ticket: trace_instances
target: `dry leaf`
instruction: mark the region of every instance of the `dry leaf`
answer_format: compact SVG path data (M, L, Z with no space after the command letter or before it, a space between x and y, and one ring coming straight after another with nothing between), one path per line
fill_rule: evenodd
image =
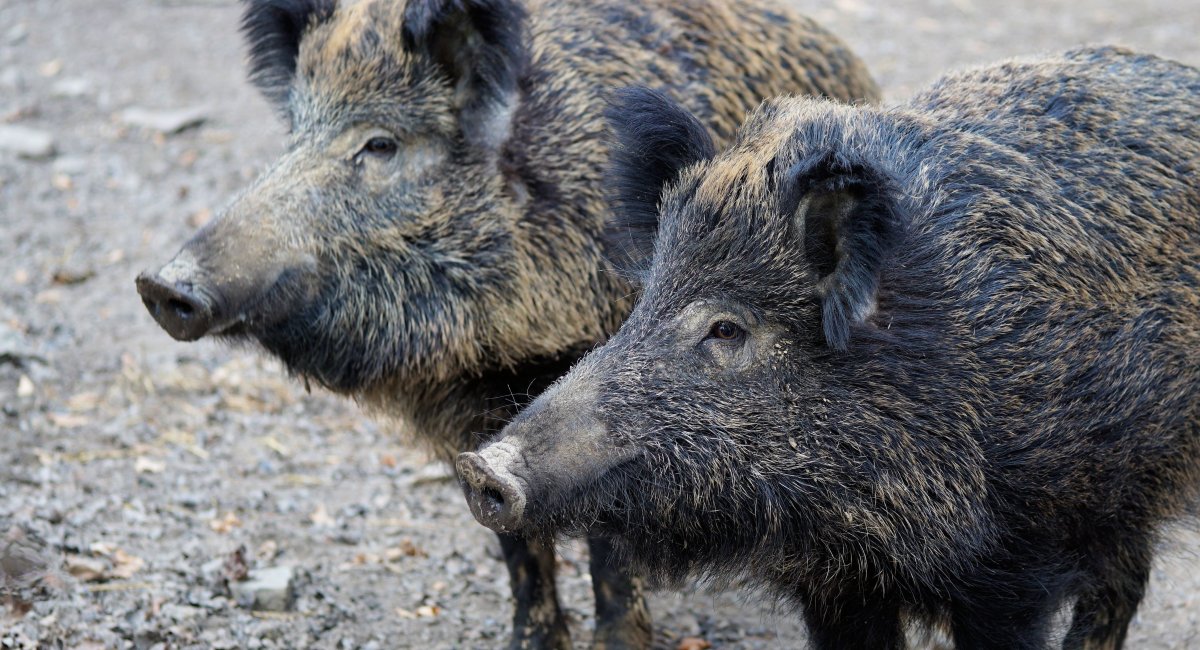
M116 549L111 556L114 565L113 569L109 572L109 577L120 579L128 579L143 568L145 564L143 560L139 557L131 555L120 549Z
M52 274L52 280L55 284L64 285L73 285L80 284L89 280L95 276L95 272L90 269L57 269Z
M329 515L325 506L323 503L319 503L310 516L310 522L317 526L332 526L337 522Z
M102 560L73 555L68 555L65 560L66 567L69 574L81 581L88 582L100 581L106 578L107 565Z
M222 534L228 533L234 528L241 527L242 522L231 510L222 517L213 520L209 522L210 528L216 532Z
M712 644L708 641L702 638L696 637L685 637L680 640L676 647L676 650L707 650L712 648Z
M57 413L51 412L46 415L51 424L58 428L74 428L86 426L92 422L90 418L75 414Z
M417 616L422 617L430 618L438 616L443 609L436 605L427 605L416 608L416 612Z
M96 410L102 400L102 396L99 392L89 391L72 396L67 402L67 408L71 411L77 413Z
M410 538L405 537L400 540L398 546L386 549L383 555L387 561L395 561L403 557L428 557L427 553L415 545Z
M260 438L261 442L266 446L277 453L281 457L285 459L290 456L290 452L286 446L273 436L268 435Z
M143 456L139 456L135 461L134 467L137 474L157 474L165 471L166 467L164 462Z
M380 460L381 464L389 468L394 468L397 466L398 462L396 458L393 454L385 453L381 455Z
M232 395L223 395L222 400L224 408L231 411L245 413L254 413L263 411L264 403L255 397L251 396L234 394Z

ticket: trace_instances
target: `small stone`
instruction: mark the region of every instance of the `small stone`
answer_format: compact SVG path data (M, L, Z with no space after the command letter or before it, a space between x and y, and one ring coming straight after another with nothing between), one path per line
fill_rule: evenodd
M189 510L196 510L208 501L204 495L196 492L186 492L177 494L171 498L175 504L180 506Z
M49 78L57 76L63 70L63 63L59 58L45 62L38 66L38 72L41 76Z
M34 394L36 389L32 380L26 375L22 374L18 380L17 395L18 397L25 398L32 397Z
M10 46L11 45L17 45L24 41L28 35L28 29L26 23L18 23L9 28L6 34L6 38Z
M56 149L53 136L46 132L31 128L15 125L0 125L0 151L6 151L14 153L21 157L32 159L48 158L54 154Z
M694 615L684 613L676 618L674 626L681 637L700 637L702 630L699 622Z
M91 93L93 87L91 82L87 79L78 77L67 77L54 82L51 87L51 92L53 96L63 98L77 98L85 96Z
M88 171L89 165L86 158L78 156L63 156L56 159L52 166L53 171L58 174L70 176L83 174Z
M45 575L51 565L50 556L47 543L42 538L19 526L13 526L0 536L0 591L16 586L27 585Z
M0 88L11 90L19 90L23 88L25 80L20 70L15 67L11 67L0 70Z
M178 622L186 622L194 619L204 613L203 609L197 607L172 603L168 603L163 605L159 613L163 617Z
M0 365L11 364L20 368L29 368L34 362L41 363L46 361L34 352L31 342L20 332L6 323L0 321Z
M291 607L294 597L292 585L294 570L290 567L273 567L250 571L246 581L233 583L229 586L240 606L260 611L286 611Z
M174 134L203 123L207 118L205 108L196 107L170 110L154 110L138 107L133 107L122 111L119 119L127 125L157 131L164 134Z

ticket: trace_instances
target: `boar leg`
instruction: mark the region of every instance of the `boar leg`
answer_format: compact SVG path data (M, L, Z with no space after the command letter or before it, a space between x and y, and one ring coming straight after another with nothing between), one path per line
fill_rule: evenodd
M513 620L513 632L510 650L571 650L572 646L566 622L557 600L555 578L555 557L553 548L514 536L499 533L500 543L509 572L516 608Z
M1081 594L1075 605L1071 627L1063 643L1064 650L1115 650L1122 647L1128 627L1144 595L1151 568L1151 554L1148 543L1139 542L1122 554L1103 563L1104 570L1095 572L1094 577L1096 582Z
M1049 602L1049 594L1026 591L1017 586L997 582L992 584L988 594L975 594L971 603L954 603L951 612L951 624L955 647L962 649L997 650L1041 650L1046 647L1055 603Z
M596 629L593 644L594 650L617 650L650 648L653 640L649 610L644 597L641 579L629 573L627 568L620 565L610 541L604 538L592 537L588 539L591 557L590 569L595 597Z
M808 594L801 594L805 621L809 634L811 646L819 650L844 650L855 649L902 650L906 644L898 604L874 594L855 591L834 595L822 594L815 598Z

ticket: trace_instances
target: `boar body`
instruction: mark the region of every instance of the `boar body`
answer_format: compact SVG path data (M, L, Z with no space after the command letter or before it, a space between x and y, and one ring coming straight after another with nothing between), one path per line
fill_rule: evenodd
M645 281L639 304L617 334L534 401L494 441L457 461L474 514L493 528L524 534L597 533L612 536L637 567L665 581L749 575L801 608L816 648L903 647L905 621L947 626L959 648L1043 648L1058 609L1074 604L1066 648L1119 648L1144 591L1159 530L1186 515L1200 485L1200 70L1153 57L1102 47L1035 61L1016 61L948 76L900 108L850 107L801 98L770 101L752 115L726 150L717 154L702 125L662 95L630 90L613 114L623 151L683 141L672 157L616 156L624 231L657 238L626 241L628 273Z

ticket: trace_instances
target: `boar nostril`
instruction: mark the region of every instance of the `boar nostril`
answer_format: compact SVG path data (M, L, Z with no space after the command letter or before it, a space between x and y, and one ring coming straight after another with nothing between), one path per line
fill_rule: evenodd
M172 299L167 301L167 307L182 319L186 320L191 318L195 311L192 305L176 299Z
M487 460L478 454L469 452L460 455L457 462L457 467L472 512L481 523L500 532L510 532L522 526L526 497L523 489L516 479L505 471L499 472L489 464Z
M213 309L198 291L188 283L167 281L158 274L144 273L138 276L136 284L143 303L156 321L166 332L176 339L188 341L199 339L210 332L215 315Z
M498 508L502 508L504 504L504 496L496 489L491 487L487 487L482 490L482 496L494 506Z

